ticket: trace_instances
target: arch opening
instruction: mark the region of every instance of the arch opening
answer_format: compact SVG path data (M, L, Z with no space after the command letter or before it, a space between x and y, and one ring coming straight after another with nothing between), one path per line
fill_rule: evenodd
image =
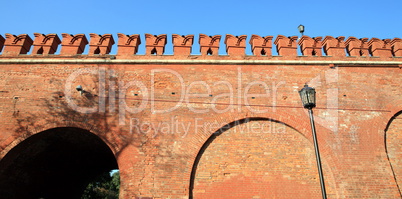
M97 136L84 129L68 127L50 129L33 135L20 143L8 152L4 158L0 160L0 195L5 198L79 198L88 184L95 178L103 173L114 169L118 169L117 161L113 153L107 145Z
M265 49L262 49L261 51L261 55L265 56L266 54L266 53Z
M211 48L208 49L206 54L209 55L213 55L213 52Z
M319 181L315 159L313 146L305 137L292 127L278 121L265 118L246 118L226 125L211 135L201 148L194 162L190 179L190 185L189 194L190 198L273 198L278 197L293 198L297 197L310 198L320 197L320 190ZM328 192L332 196L332 188Z

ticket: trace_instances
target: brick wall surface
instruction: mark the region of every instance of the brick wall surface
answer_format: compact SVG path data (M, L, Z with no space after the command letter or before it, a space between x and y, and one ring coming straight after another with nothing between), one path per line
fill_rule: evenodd
M195 176L193 193L195 198L318 198L321 196L317 168L315 160L314 149L310 141L293 129L283 124L272 121L255 120L237 125L218 136L211 142L202 155L197 167ZM331 175L327 175L328 194L331 198L335 196L333 179ZM332 171L326 170L327 174L332 174Z
M390 163L390 165L395 176L396 180L399 186L402 179L401 159L402 155L401 146L402 145L400 132L402 131L402 121L400 113L394 117L391 121L387 130L386 135L386 147L388 156Z
M398 57L398 38L391 41L375 39L343 43L344 37L326 37L322 46L317 44L318 40L304 37L298 44L315 51L325 48L323 56L313 56L306 51L305 56L296 56L297 43L294 37L278 36L274 42L281 51L278 57L260 50L275 50L270 42L257 41L260 37L254 36L250 43L257 53L250 55L244 54L244 45L238 46L229 42L240 38L228 35L227 46L232 49L229 55L216 55L220 37L200 36L200 46L208 49L213 48L214 54L188 55L192 42L174 45L187 50L176 50L174 55L163 55L167 35L149 36L145 46L151 49L146 55L135 55L141 42L139 36L119 35L118 55L108 55L114 42L112 35L97 35L89 42L94 51L86 55L81 54L88 43L85 34L75 35L63 34L60 55L54 53L59 42L53 33L49 40L44 39L40 46L48 51L42 54L29 54L29 47L33 44L28 35L7 35L0 47L5 46L0 55L0 158L5 157L9 151L32 135L56 127L76 127L88 130L101 138L115 154L121 174L120 198L317 198L321 195L308 114L302 107L298 92L306 82L317 89L317 106L314 111L323 168L329 198L400 198L401 166L397 161L400 154L400 115L393 118L402 108L401 70L402 58ZM367 51L368 46L369 56L347 56L349 52ZM85 90L81 93L75 90L79 84ZM159 49L156 54L152 54L152 49ZM36 39L33 45L39 45Z

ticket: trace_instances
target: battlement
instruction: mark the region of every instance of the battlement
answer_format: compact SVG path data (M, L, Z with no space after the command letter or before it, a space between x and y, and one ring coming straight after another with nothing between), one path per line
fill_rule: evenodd
M330 56L338 58L347 56L352 57L369 57L392 58L398 57L402 58L402 39L398 38L391 39L363 38L350 37L346 39L344 36L334 37L330 36L322 37L310 37L305 35L301 37L293 36L288 37L283 35L262 37L258 35L252 35L249 42L252 54L247 56L246 51L247 35L234 36L226 33L224 41L226 51L225 55L233 58L238 57L253 56L261 58L273 56L272 47L276 50L277 55L283 57L293 57L298 56L298 48L303 56L314 57ZM5 38L0 34L0 57L12 57L27 54L38 56L53 55L57 52L58 47L61 45L60 56L67 56L82 55L89 43L88 55L106 55L110 53L115 42L112 34L106 34L102 35L90 33L89 42L85 34L78 34L74 35L63 33L61 41L57 34L46 34L34 33L34 40L27 34L15 35L9 34L5 34ZM136 55L141 44L141 37L139 34L127 35L120 33L117 36L117 57L132 57ZM170 36L173 47L173 52L174 56L183 57L191 55L194 39L194 35L182 35L174 34ZM164 34L159 35L145 34L145 55L164 55L165 47L168 42L168 35ZM203 34L199 34L200 56L219 56L219 51L221 39L221 35L210 36Z
M174 34L47 34L35 33L18 35L6 34L0 35L0 192L1 198L61 198L76 198L83 192L82 188L96 176L117 168L121 177L119 199L195 198L200 199L219 198L223 199L242 198L320 198L320 183L316 161L314 139L318 142L328 198L401 198L402 176L402 50L402 38L389 39L323 36L319 37L297 36ZM316 89L316 105L313 118L303 106L298 91L307 84ZM314 120L317 137L312 136L310 119Z

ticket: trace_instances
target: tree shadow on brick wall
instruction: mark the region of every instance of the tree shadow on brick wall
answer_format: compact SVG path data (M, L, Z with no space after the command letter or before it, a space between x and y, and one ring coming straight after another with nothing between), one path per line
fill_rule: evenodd
M25 111L18 107L18 99L15 99L13 116L15 119L17 124L17 128L12 136L25 139L41 130L46 130L49 126L60 127L76 126L77 123L85 126L85 129L95 134L103 140L112 150L117 158L121 151L130 144L136 144L140 145L148 141L148 137L145 135L138 132L131 132L128 126L120 126L118 122L118 113L110 113L106 111L103 112L97 111L93 113L81 113L71 108L67 102L64 92L58 91L60 92L54 92L50 95L43 98L33 100L33 106L37 106L37 110L30 112ZM85 108L99 107L99 96L90 92L76 95L71 99L80 107L87 107ZM58 81L57 83L59 88L64 88L62 82ZM106 97L105 103L109 104L109 99ZM109 91L107 87L105 91ZM105 96L109 96L107 92Z
M28 99L14 98L14 106L13 117L17 125L12 137L22 140L19 144L9 151L4 158L0 160L0 176L4 176L0 182L0 190L6 190L3 194L9 194L7 198L21 198L24 191L15 187L35 187L35 190L27 188L26 194L30 192L38 197L47 196L51 198L59 184L67 188L61 189L72 194L59 195L59 198L66 198L77 197L79 193L96 175L118 168L117 159L122 151L129 145L140 145L149 141L147 136L137 132L131 132L125 127L118 124L118 114L106 112L81 113L71 108L67 102L64 92L58 91L39 99ZM89 92L81 94L76 92L73 99L79 107L92 107L99 106L99 96ZM74 176L77 180L76 191L71 190L71 186L59 181L51 176L59 176L63 178ZM59 183L40 182L32 184L35 180L40 178L53 179ZM53 80L60 90L64 86L62 81ZM19 184L20 178L31 179ZM66 170L70 170L71 176L65 176ZM56 187L48 188L42 188L50 185ZM35 107L26 110L22 107ZM105 99L107 105L109 99ZM37 165L32 167L28 165Z

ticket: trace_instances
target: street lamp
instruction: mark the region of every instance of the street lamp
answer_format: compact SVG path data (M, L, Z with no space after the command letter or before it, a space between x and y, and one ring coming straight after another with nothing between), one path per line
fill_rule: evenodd
M320 182L322 194L323 199L327 199L326 194L324 179L322 170L321 165L321 163L319 151L316 134L315 130L315 126L314 121L312 108L316 107L316 98L315 93L316 95L315 89L310 87L306 84L299 92L303 105L304 108L308 109L310 120L312 131L315 150L315 152L317 164L320 180Z
M300 24L298 27L298 29L302 36L303 36L304 30L305 27L303 27L305 26Z

